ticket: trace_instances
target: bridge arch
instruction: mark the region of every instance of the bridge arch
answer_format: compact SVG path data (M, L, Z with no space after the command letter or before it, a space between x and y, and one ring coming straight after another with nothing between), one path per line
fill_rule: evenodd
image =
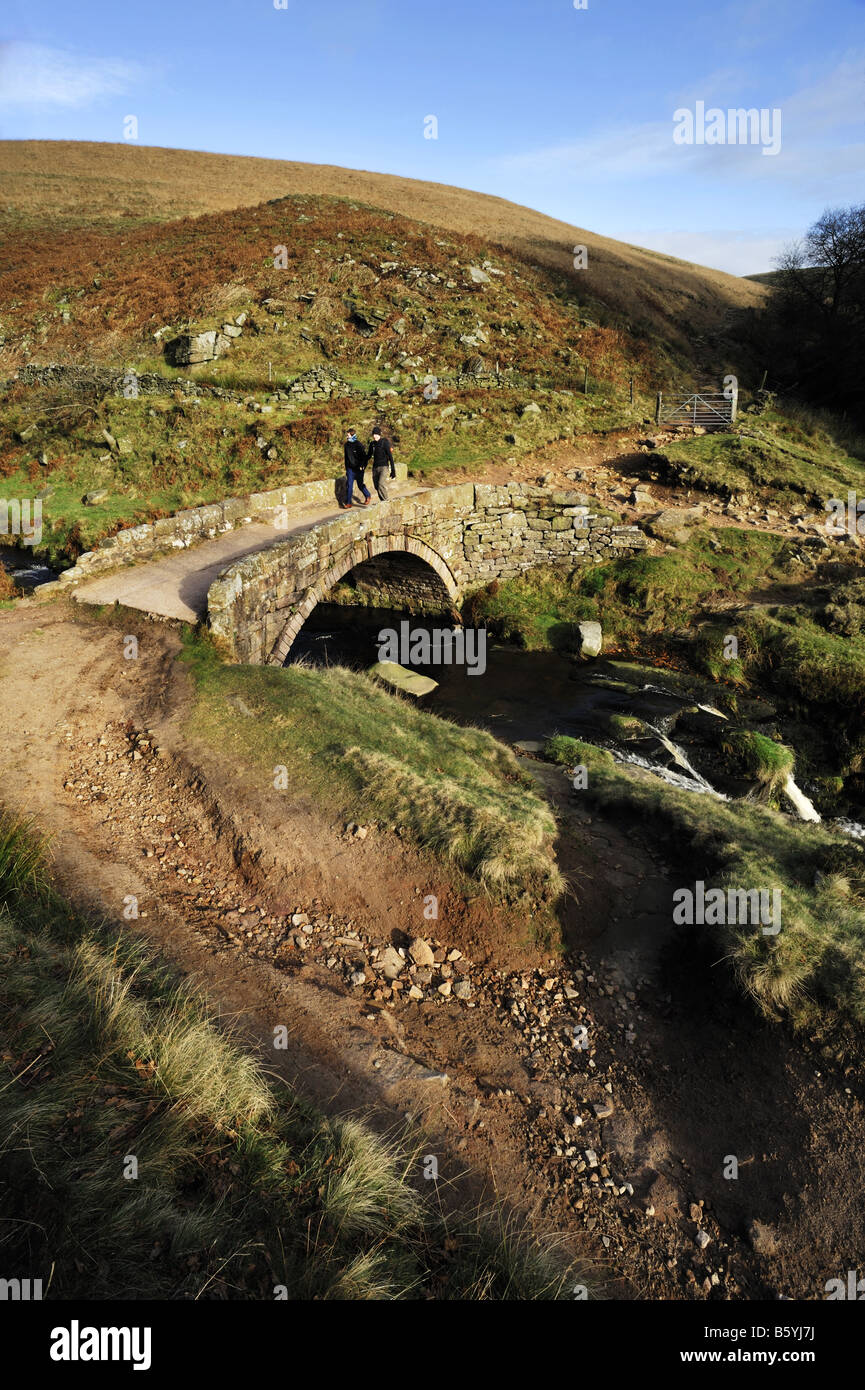
M602 562L646 547L649 542L638 528L592 512L583 495L555 488L518 483L502 485L463 483L428 490L319 523L294 527L288 539L254 550L219 572L209 589L207 620L214 642L229 661L283 666L294 639L313 609L348 572L380 556L402 554L413 557L399 582L371 566L365 581L425 604L432 598L431 587L418 579L423 567L455 608L468 595L494 580L507 580L537 566L568 566ZM411 594L409 569L419 583Z
M315 607L324 600L337 583L352 571L379 556L390 554L403 554L416 557L436 575L450 604L456 608L460 591L458 582L446 561L429 544L417 537L398 532L383 537L370 537L356 543L310 585L304 597L282 628L267 659L267 664L283 666L298 634Z

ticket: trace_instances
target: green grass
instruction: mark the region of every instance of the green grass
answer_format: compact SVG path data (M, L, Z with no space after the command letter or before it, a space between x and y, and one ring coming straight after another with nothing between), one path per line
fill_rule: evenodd
M424 1147L376 1136L358 1120L328 1120L263 1070L219 1024L200 994L127 931L85 922L52 890L41 847L29 827L0 816L0 1056L0 1252L4 1269L21 1278L43 1278L45 1297L101 1299L406 1299L553 1299L569 1297L574 1276L567 1260L500 1210L444 1213L416 1183Z
M743 627L745 671L750 679L763 681L768 687L810 708L817 717L821 708L832 707L833 719L842 713L859 720L865 706L865 635L845 636L828 631L804 609L778 609L768 613L750 613Z
M340 667L318 670L297 665L283 668L225 666L209 643L189 636L184 653L196 679L196 699L187 721L187 732L241 761L270 783L276 766L288 767L291 785L310 789L335 815L399 824L418 846L490 891L509 897L530 893L551 904L563 887L552 848L556 828L551 812L507 748L485 732L458 727L387 691L366 675Z
M823 827L799 824L766 807L744 802L724 802L680 790L646 776L635 775L588 745L578 745L568 756L588 767L587 788L578 795L586 796L610 818L640 820L669 852L670 845L688 866L682 887L701 879L710 887L781 890L781 928L777 935L764 935L760 926L730 925L706 928L743 987L767 1017L829 1034L860 1029L865 1022L865 856L855 844Z
M769 493L772 504L812 505L822 510L824 501L832 496L846 498L848 488L855 488L861 496L865 486L865 451L861 440L844 438L846 448L836 441L837 422L833 422L831 434L825 422L814 422L803 413L783 414L776 411L753 417L741 416L735 431L679 440L665 446L663 452L679 482L727 496L736 493Z
M718 735L719 744L722 751L744 776L754 778L767 795L771 795L781 789L794 771L795 757L793 751L782 743L756 731L748 730L727 730L722 727Z
M567 735L553 735L544 745L544 756L553 762L570 767L582 765L588 768L614 764L613 753Z
M789 545L781 538L739 528L704 528L694 531L686 545L667 554L642 553L637 556L568 571L538 568L511 580L490 585L469 601L473 622L486 620L496 635L531 649L573 650L577 647L576 624L590 618L602 622L606 650L621 650L634 655L663 654L671 631L692 621L703 604L724 594L744 600L749 592L763 584L788 576Z

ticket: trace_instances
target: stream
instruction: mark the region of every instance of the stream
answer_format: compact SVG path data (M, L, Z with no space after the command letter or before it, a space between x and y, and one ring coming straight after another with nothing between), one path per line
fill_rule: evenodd
M51 581L57 578L57 574L50 566L34 559L33 548L25 545L5 545L0 548L0 563L10 576L15 584L26 594L40 585Z
M558 733L608 748L618 761L640 767L685 790L725 800L753 793L753 783L718 772L709 777L694 764L706 759L699 727L724 717L712 702L713 682L628 662L606 660L582 661L550 651L537 652L488 643L485 670L471 674L464 666L405 661L403 665L438 682L437 687L419 701L424 708L456 723L481 727L524 752L539 753L547 739ZM382 628L398 629L407 616L403 611L320 604L299 634L288 660L319 666L338 664L366 670L378 659L377 635ZM789 777L784 791L789 809L803 821L821 821L809 797ZM616 718L637 718L644 725L640 738L622 738L610 724ZM412 617L411 632L431 632L446 625L445 619ZM865 827L852 820L836 821L836 828L855 838L865 838ZM683 734L676 725L685 714L690 731Z

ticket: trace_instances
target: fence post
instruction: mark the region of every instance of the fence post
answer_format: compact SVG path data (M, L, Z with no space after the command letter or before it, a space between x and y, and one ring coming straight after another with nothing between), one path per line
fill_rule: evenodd
M634 395L633 384L633 375L629 379L629 399L631 404L633 404Z
M587 394L588 372L588 367L586 364L584 371L584 379L583 394Z
M731 405L730 422L731 424L735 422L737 415L738 393L738 386L734 386L731 397Z
M660 421L662 404L662 392L658 391L656 401L655 423L659 425Z

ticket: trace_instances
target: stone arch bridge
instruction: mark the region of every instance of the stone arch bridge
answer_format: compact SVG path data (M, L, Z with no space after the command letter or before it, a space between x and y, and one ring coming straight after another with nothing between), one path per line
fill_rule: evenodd
M593 512L583 496L575 492L516 483L498 486L465 483L357 509L241 559L220 573L208 591L208 624L218 646L228 659L241 663L282 665L305 619L339 581L349 575L386 596L384 606L431 612L454 612L467 596L495 579L505 579L542 564L573 567L645 548L649 542L637 526L620 526L612 519Z

